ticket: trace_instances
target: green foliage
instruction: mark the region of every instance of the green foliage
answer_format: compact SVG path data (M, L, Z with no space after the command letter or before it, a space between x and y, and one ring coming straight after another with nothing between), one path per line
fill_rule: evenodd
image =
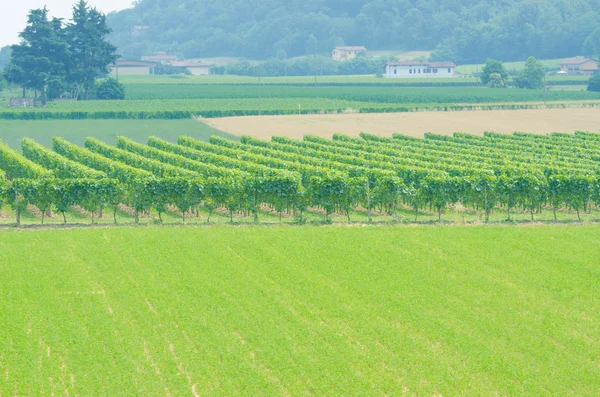
M6 77L8 81L22 87L40 91L41 105L46 106L47 99L54 99L65 94L70 98L77 98L79 90L83 88L83 99L88 99L88 93L94 87L95 79L108 74L108 65L117 59L116 48L105 40L110 30L106 25L105 15L94 8L90 8L84 0L80 0L73 8L72 22L65 26L62 19L54 18L49 21L47 8L29 11L27 25L20 34L21 42L11 47L10 62L6 69Z
M590 33L590 34L584 41L582 50L585 55L591 58L600 59L600 26Z
M48 169L53 170L54 174L57 178L102 178L107 176L104 172L94 170L86 166L66 158L50 150L31 139L23 137L22 144L23 155L30 160Z
M72 22L67 25L65 33L69 47L70 55L69 59L70 65L68 80L83 87L83 99L87 100L89 91L94 88L96 77L105 76L109 73L108 65L117 60L116 47L106 41L106 37L111 31L106 24L106 16L94 8L89 7L86 1L80 0L73 7L73 13ZM114 96L106 99L123 99Z
M103 100L121 100L125 99L125 89L124 85L120 83L116 80L112 78L108 78L98 83L96 87L95 92L96 99Z
M506 88L506 83L505 81L499 73L493 73L489 75L487 84L489 88Z
M370 50L404 49L408 50L437 48L432 55L435 60L475 63L477 54L482 59L490 57L506 60L522 60L525 54L531 54L540 59L547 59L571 56L582 48L584 42L597 27L599 13L597 3L591 0L572 3L556 0L545 0L541 2L527 2L509 1L500 7L494 2L478 0L439 2L428 1L380 2L370 0L345 2L320 0L291 4L282 0L252 4L239 0L217 5L208 0L182 0L175 2L144 0L135 4L133 8L109 15L108 21L114 32L111 39L125 56L139 56L153 53L158 48L167 48L188 58L232 56L248 59L267 59L277 57L291 58L315 53L329 56L336 45L364 45ZM149 29L131 32L131 27L143 23ZM315 39L307 43L311 34ZM200 34L197 25L202 27Z
M600 74L593 75L595 76L590 77L588 84L587 91L594 92L600 92Z
M364 57L359 57L343 62L338 62L333 60L328 56L317 55L313 56L311 51L310 56L299 57L287 60L272 58L263 62L253 63L246 61L241 61L219 66L212 66L211 73L215 75L260 76L264 77L301 76L314 76L316 71L321 81L323 76L344 75L372 75L384 73L386 63L393 59L385 57L380 57L373 59Z
M12 48L11 50L11 46L7 46L0 48L0 71L1 71L10 63Z
M488 59L485 65L482 70L481 76L481 80L483 84L487 85L490 83L490 79L493 74L499 75L501 81L504 82L508 79L508 74L504 67L503 63L499 61L491 59ZM498 76L495 76L494 79L496 81L498 80Z
M451 136L428 133L421 139L398 135L386 138L362 133L359 139L336 134L331 140L309 135L302 140L274 136L270 142L243 135L239 142L213 136L208 143L181 136L177 145L157 138L150 138L147 146L123 137L118 138L116 148L91 137L85 141L86 150L59 138L54 139L55 154L30 139L23 139L24 155L53 170L58 179L28 176L27 171L37 166L9 149L4 151L2 168L12 177L19 177L5 195L10 203L21 212L27 204L37 205L44 214L54 206L64 215L70 206L76 204L94 214L108 205L115 209L123 203L135 210L137 222L139 214L153 208L161 215L171 207L176 207L185 221L186 213L203 205L211 215L218 207L227 210L232 223L234 213L252 214L256 223L262 209L266 207L280 214L294 212L301 224L306 210L323 210L327 222L332 222L334 214L345 216L350 223L352 214L363 207L370 222L374 210L388 214L397 222L400 208L412 210L417 222L421 213L436 212L439 222L448 208L474 209L485 222L496 209L506 210L508 220L515 211L527 212L533 221L550 204L556 220L558 211L574 211L581 220L581 213L590 216L592 203L600 203L600 163L597 155L600 145L599 135L582 133L544 136L522 133L505 135L487 132L482 137L459 132ZM83 176L87 182L71 186L67 182Z
M518 76L515 80L516 86L520 88L531 89L539 89L544 87L544 77L546 73L544 65L533 57L529 57L526 62L525 67Z
M1 141L0 142L0 170L6 173L6 176L12 179L21 178L40 178L52 176L52 172L33 162L19 154Z
M64 37L64 32L61 20L56 18L48 21L48 10L44 8L30 11L26 28L20 33L21 43L12 46L11 64L8 75L11 82L29 88L39 90L41 97L41 104L45 106L47 101L46 88L51 81L62 78L68 73L66 69L69 61L69 49Z

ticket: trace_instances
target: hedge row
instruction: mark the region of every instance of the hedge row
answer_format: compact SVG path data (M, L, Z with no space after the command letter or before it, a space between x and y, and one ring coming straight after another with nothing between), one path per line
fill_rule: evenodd
M13 111L0 112L0 119L11 120L70 120L99 119L134 119L138 120L149 119L165 119L169 120L188 119L193 117L214 118L248 116L255 116L259 115L259 110L212 110L208 111L165 111L147 112L143 111L125 112L108 111L98 112L59 112L45 111L29 112ZM585 103L550 103L545 105L536 103L506 104L497 104L481 105L477 104L467 105L438 105L409 107L405 106L371 107L363 107L356 109L341 108L333 109L297 109L261 110L260 115L285 115L304 114L345 113L351 110L361 113L402 113L416 111L452 111L475 110L512 110L553 108L595 108L600 107L600 102L589 102Z

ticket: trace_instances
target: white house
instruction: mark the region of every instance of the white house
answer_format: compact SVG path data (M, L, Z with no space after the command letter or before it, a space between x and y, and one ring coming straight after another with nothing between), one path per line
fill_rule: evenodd
M412 78L445 77L454 77L456 65L452 62L431 62L409 61L404 61L402 62L388 62L386 65L386 76L389 78Z

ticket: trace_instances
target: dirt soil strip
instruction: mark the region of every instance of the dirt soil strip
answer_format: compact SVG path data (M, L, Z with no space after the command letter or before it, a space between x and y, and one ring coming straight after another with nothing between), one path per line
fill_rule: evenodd
M570 108L562 109L506 110L482 111L428 112L374 114L357 114L266 116L233 117L201 120L210 126L234 135L248 135L263 139L267 139L275 135L301 139L304 135L311 134L329 138L336 132L355 137L362 131L383 136L389 136L394 133L399 133L420 137L426 132L432 132L440 134L451 134L455 132L467 132L475 134L482 134L487 131L502 133L512 133L516 131L543 134L551 132L566 132L571 133L577 130L600 132L600 108Z

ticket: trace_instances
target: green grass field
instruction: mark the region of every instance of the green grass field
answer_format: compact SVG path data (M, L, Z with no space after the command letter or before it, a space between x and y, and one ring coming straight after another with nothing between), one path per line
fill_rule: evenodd
M62 137L80 145L84 143L86 137L91 136L112 144L116 143L116 137L121 135L145 143L148 137L154 135L173 142L177 142L177 137L183 134L189 134L203 140L208 140L209 136L216 135L236 139L230 135L210 127L199 121L188 119L182 120L44 120L40 121L34 120L0 120L0 138L12 147L20 150L22 137L28 137L32 138L48 147L52 147L52 136Z
M600 309L599 226L546 227L335 227L104 228L80 230L0 232L0 323L0 395L191 396L385 396L594 396L600 394Z

